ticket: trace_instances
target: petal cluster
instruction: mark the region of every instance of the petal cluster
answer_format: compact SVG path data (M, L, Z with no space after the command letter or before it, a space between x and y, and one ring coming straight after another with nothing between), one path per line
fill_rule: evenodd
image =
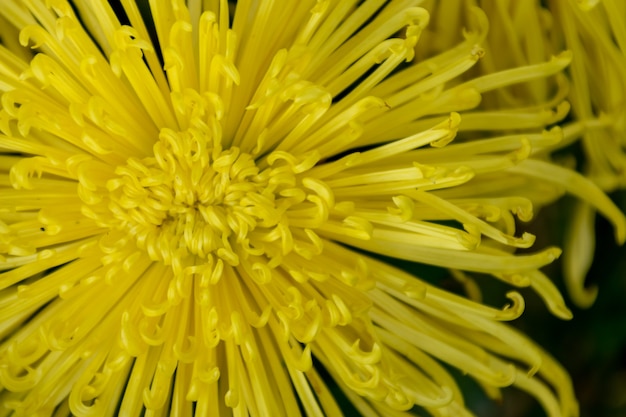
M591 189L599 188L606 192L612 192L624 188L625 144L624 139L626 110L624 93L626 76L626 37L623 28L626 23L624 5L618 1L591 0L587 1L554 0L547 2L532 1L517 4L506 2L477 2L490 18L490 30L482 46L487 53L478 66L481 73L486 74L541 62L564 49L571 51L574 58L567 69L556 77L536 79L531 82L505 87L483 100L480 106L498 113L507 108L524 108L526 123L556 122L545 108L556 106L565 99L572 110L562 122L563 140L549 148L545 154L556 155L553 159L558 165L570 168L577 166L584 176L571 176L568 170L543 168L540 170L570 193L580 197L566 214L568 224L564 244L564 275L569 295L577 306L589 307L597 296L597 287L585 287L585 279L593 259L595 243L595 220L597 211L604 215L620 228L619 212L611 207L611 202ZM459 13L454 16L454 23L464 26L472 23L474 2L462 1L457 3ZM440 36L443 26L435 35L443 41L432 46L438 51L450 47L455 40L456 32L449 30L448 36ZM435 13L438 7L443 11L445 3L434 3L430 11ZM618 232L617 241L623 243L623 235ZM452 23L446 16L446 23ZM535 205L544 203L535 201Z

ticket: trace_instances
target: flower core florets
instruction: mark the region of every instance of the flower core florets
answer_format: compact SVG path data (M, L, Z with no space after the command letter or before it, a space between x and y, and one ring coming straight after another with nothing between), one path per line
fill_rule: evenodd
M281 255L286 255L294 248L291 227L300 215L307 218L303 227L313 227L327 217L328 207L320 197L311 194L312 189L324 188L322 182L297 175L311 167L318 158L297 163L296 158L285 152L274 152L261 160L265 165L261 170L253 156L237 147L222 148L218 135L205 127L196 127L180 132L165 128L161 130L153 155L141 159L129 158L126 164L116 167L114 176L106 181L107 197L94 203L97 207L106 205L109 214L100 216L100 222L135 239L138 247L146 252L152 260L164 262L180 273L184 267L193 273L213 270L217 262L237 266L241 257L275 255L267 252L273 241L281 240Z

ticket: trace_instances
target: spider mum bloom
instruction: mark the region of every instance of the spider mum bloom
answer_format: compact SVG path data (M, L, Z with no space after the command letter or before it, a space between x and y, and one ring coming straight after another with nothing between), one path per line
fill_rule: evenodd
M568 52L521 68L461 80L482 56L487 24L484 14L474 9L475 23L458 43L406 68L429 21L429 13L412 1L198 2L153 2L144 10L132 1L122 1L116 11L105 1L30 0L2 4L4 46L0 46L0 136L2 184L0 191L0 415L26 416L106 415L239 416L342 415L334 393L322 376L327 373L363 415L407 415L417 406L434 415L468 415L460 390L441 363L450 364L476 380L495 399L500 387L515 386L536 396L551 417L578 414L569 378L553 359L518 332L500 322L518 317L524 306L520 294L510 292L511 303L500 310L449 293L381 260L380 255L448 268L462 279L465 271L487 274L516 286L534 287L556 316L571 316L551 282L538 270L561 254L557 247L517 256L513 250L533 246L532 234L516 235L516 220L530 220L533 201L560 196L559 180L545 177L559 168L535 156L564 138L560 128L539 132L519 118L511 129L531 129L525 133L452 141L459 131L493 126L498 117L475 109L484 94L509 85L554 77L571 62ZM616 223L618 236L623 240L624 222L604 194L573 172L567 171ZM10 39L18 31L20 47ZM564 115L563 104L553 119Z
M563 127L564 139L550 149L555 151L577 142L581 145L584 160L579 162L584 175L606 192L624 188L626 177L626 134L626 31L626 4L615 0L600 1L554 0L547 2L478 2L490 19L490 31L483 46L487 53L478 66L481 72L487 74L502 70L541 62L564 48L572 52L572 62L564 74L558 77L540 79L500 89L482 101L483 108L502 111L508 107L536 109L535 120L550 116L542 110L566 98L571 102L572 111ZM582 198L572 204L565 240L564 275L569 294L575 304L582 307L589 307L597 297L597 287L585 288L584 281L593 259L595 242L595 218L598 211L607 215L608 211L580 193L585 188L566 177L567 172L562 170L561 175L555 172L551 176L566 179L564 188ZM457 24L463 25L472 18L471 10L475 2L463 1L458 4ZM439 48L448 47L458 34L452 34L438 38L449 41ZM563 160L562 165L574 165L571 160ZM437 3L441 8L451 6Z
M626 30L626 4L612 0L604 1L591 0L574 2L554 1L549 4L556 17L559 36L556 40L558 46L564 45L575 53L578 58L572 64L570 77L573 85L569 95L572 104L574 121L569 128L571 140L580 140L584 154L583 169L587 176L606 192L626 188ZM598 291L596 287L585 287L585 278L593 260L595 245L595 207L584 201L579 201L574 208L566 246L569 254L564 260L566 282L572 299L578 305L587 307L593 303Z
M599 196L596 185L604 191L614 191L623 180L623 147L625 110L622 86L626 77L622 35L622 4L614 1L556 1L503 2L451 0L423 3L437 19L424 31L428 46L417 51L425 56L442 53L459 42L461 35L453 28L472 26L475 16L475 4L479 5L489 20L489 32L481 44L486 53L476 67L477 72L467 72L459 77L460 82L474 78L479 74L491 74L539 64L565 48L572 53L572 62L564 72L552 77L539 77L501 86L482 95L479 114L464 113L464 123L459 127L459 132L478 130L500 134L502 130L515 132L561 124L563 138L545 147L533 149L531 158L520 163L528 175L537 174L536 160L555 161L554 153L581 139L587 160L583 176L571 175L572 171L561 167L574 167L574 163L560 154L555 163L544 165L540 170L545 182L554 186L553 191L531 196L534 207L540 207L555 201L563 191L578 197L566 242L565 274L573 300L579 305L588 305L596 295L594 289L585 295L581 285L593 256L593 220L597 211L615 224L617 243L623 243L622 232L624 217L609 199ZM480 116L480 123L466 123L475 116ZM444 13L455 8L456 14ZM568 113L570 102L574 112Z

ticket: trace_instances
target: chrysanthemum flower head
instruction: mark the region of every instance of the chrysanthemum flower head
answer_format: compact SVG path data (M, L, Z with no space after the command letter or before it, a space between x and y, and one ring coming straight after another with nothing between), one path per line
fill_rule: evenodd
M580 139L585 159L582 164L586 175L606 192L626 188L626 33L624 29L626 22L626 9L623 2L610 1L581 1L573 3L555 1L550 4L557 18L557 32L561 35L558 39L557 47L564 45L578 56L570 71L572 87L568 96L572 103L574 120L570 128L572 140ZM594 233L595 227L595 208L585 202L578 202L573 211L567 247L569 254L564 263L568 289L573 300L579 305L588 306L596 299L597 287L585 288L584 281L592 261L595 245Z
M536 110L535 120L551 118L545 106L554 106L566 98L573 108L563 126L564 139L552 147L552 152L576 143L581 145L583 160L577 162L585 176L606 192L624 188L625 172L626 92L626 35L623 28L626 24L626 13L623 2L590 0L555 0L547 2L478 2L490 18L490 30L484 46L487 53L477 67L485 74L525 65L539 63L565 48L573 53L572 64L558 77L537 79L525 84L519 84L500 89L482 102L483 107L495 110L513 106ZM565 239L564 274L569 293L574 303L580 306L591 306L598 292L595 287L585 288L584 282L593 258L595 239L594 233L595 213L599 211L607 215L607 210L594 203L595 199L583 198L573 203ZM463 24L472 19L469 12L476 2L464 1L456 18ZM570 193L584 189L574 181L568 179ZM559 164L573 166L572 160L562 160Z
M569 53L507 71L463 79L482 56L488 22L479 9L463 38L439 53L431 52L410 66L431 17L416 1L150 2L149 8L124 0L115 8L105 1L8 1L0 13L16 30L21 46L33 49L32 57L6 39L0 47L1 133L0 262L0 402L1 415L115 415L242 416L342 415L335 396L340 389L363 415L406 415L418 407L433 415L469 415L458 387L441 363L451 364L472 377L495 399L501 387L513 385L536 396L550 416L573 416L578 412L568 377L550 357L522 335L499 321L516 319L524 307L520 294L510 292L511 304L498 310L447 292L385 262L386 257L450 268L459 279L468 279L465 272L487 274L516 286L532 286L557 316L571 316L557 291L539 269L561 254L556 247L516 256L513 250L533 246L534 236L516 231L518 220L531 220L533 202L551 201L562 194L565 174L583 188L576 193L595 201L615 222L620 240L626 231L623 216L592 183L537 156L564 138L560 128L539 131L552 122L525 118L525 112L492 114L476 108L484 95L510 85L557 77L570 62ZM477 131L508 132L481 138ZM337 383L332 391L326 373ZM562 105L552 118L563 117Z

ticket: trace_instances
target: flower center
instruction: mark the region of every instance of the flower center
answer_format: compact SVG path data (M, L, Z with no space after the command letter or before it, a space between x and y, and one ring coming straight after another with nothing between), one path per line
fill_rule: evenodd
M141 159L130 158L126 165L116 168L117 177L108 181L107 186L110 192L109 209L118 223L116 228L121 228L136 239L139 247L146 250L151 259L176 266L204 263L209 255L216 255L233 266L239 263L238 249L233 249L233 243L242 244L249 241L249 233L259 226L271 227L277 224L283 215L276 208L273 188L264 175L260 174L252 156L235 147L225 150L211 139L210 134L198 129L189 129L183 132L163 129L154 148L154 156Z

